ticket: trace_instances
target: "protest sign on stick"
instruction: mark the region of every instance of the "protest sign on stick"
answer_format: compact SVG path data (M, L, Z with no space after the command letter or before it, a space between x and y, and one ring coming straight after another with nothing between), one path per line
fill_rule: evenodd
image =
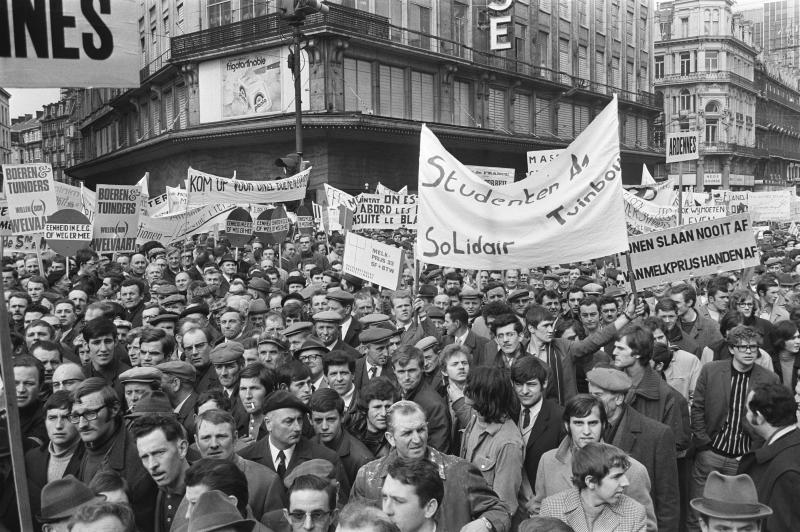
M309 236L314 234L314 217L312 208L305 204L298 207L296 214L297 216L297 227L300 234Z
M348 273L376 284L394 290L398 288L403 265L403 248L387 245L351 232L346 235L343 262L343 272Z
M252 238L253 232L253 223L249 212L243 208L236 208L229 213L225 226L226 237L234 247L240 247L245 245Z
M57 210L58 203L56 198L52 167L49 163L30 163L32 164L3 165L4 183L3 189L8 202L12 233L16 235L44 233L47 217Z
M284 207L281 204L274 209L261 213L256 220L254 226L254 234L266 245L282 245L283 241L288 233L289 229L289 219Z
M74 256L79 249L89 246L93 235L92 226L87 217L77 210L71 209L62 209L49 216L46 226L45 237L48 246L54 251L67 257Z
M94 226L94 234L93 247L98 253L111 252L134 252L139 228L141 187L137 186L117 185L97 185L97 191L96 212Z
M415 228L417 221L417 195L404 195L393 193L387 194L360 194L356 200L356 208L353 214L352 230L378 229Z

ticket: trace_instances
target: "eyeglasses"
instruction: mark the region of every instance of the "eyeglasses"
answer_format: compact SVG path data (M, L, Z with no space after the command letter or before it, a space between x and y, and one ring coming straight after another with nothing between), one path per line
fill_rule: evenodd
M330 511L315 510L310 512L296 511L288 512L289 519L295 524L304 524L309 517L312 523L318 523L325 519L330 515Z
M738 349L742 351L749 352L754 352L758 350L759 346L757 345L752 345L743 344L734 346Z
M755 304L752 302L740 302L736 304L739 307L744 307L749 308L754 307Z
M311 354L309 355L301 355L297 358L302 362L308 362L316 360L322 357L321 356L320 354Z
M54 390L57 391L63 389L65 389L70 386L77 383L82 382L82 379L66 379L62 381L53 381L52 385Z
M107 405L104 405L94 410L87 410L81 413L73 413L69 414L69 421L73 424L78 424L83 417L87 421L92 421L97 419L100 411L107 407Z

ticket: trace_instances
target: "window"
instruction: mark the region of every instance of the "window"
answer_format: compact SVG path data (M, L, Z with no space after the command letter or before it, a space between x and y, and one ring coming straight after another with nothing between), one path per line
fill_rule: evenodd
M720 24L719 17L720 13L719 9L714 9L712 12L712 27L711 29L712 35L719 35L720 31Z
M685 17L680 19L681 25L681 38L685 38L689 36L689 17Z
M523 62L527 61L527 26L519 23L514 23L514 33L513 37L514 41L513 52L516 59Z
M660 23L660 27L661 39L664 40L669 40L671 37L671 24L668 22L662 22Z
M408 21L409 29L419 32L427 35L421 35L418 33L409 32L408 45L424 48L430 48L430 37L428 36L431 32L431 9L426 7L411 3L408 8Z
M580 25L584 27L588 27L588 15L587 0L578 0L577 4L577 8L579 17L579 21Z
M706 35L710 35L711 31L711 13L710 9L706 9L704 12L704 17L703 21L704 27L704 34Z
M709 72L718 71L718 51L705 51L705 70Z
M411 118L417 121L430 122L434 121L434 98L433 75L416 71L411 71L411 94L412 98L411 107Z
M549 13L551 12L551 0L540 0L539 2L539 6L542 11Z
M634 11L627 11L626 24L626 40L628 44L633 44L634 40Z
M679 94L680 110L683 111L691 111L693 107L692 103L694 98L687 89L682 89Z
M467 45L468 25L468 21L467 17L468 13L468 7L466 4L459 2L453 2L452 23L452 39L456 42L463 45ZM464 51L463 47L457 46L455 48L455 55L462 57L464 56Z
M370 114L374 112L372 92L372 64L368 61L359 60L350 58L344 58L344 80L345 102L345 110L352 111L360 111L363 113Z
M535 102L536 106L534 119L535 121L535 133L538 135L552 136L552 122L550 100L539 97L536 97Z
M506 110L506 91L501 89L494 88L490 88L489 93L487 115L487 122L486 126L492 129L502 130L507 131Z
M664 56L656 56L655 59L655 65L654 63L655 69L654 74L656 79L660 79L664 77Z
M687 75L691 73L691 55L688 51L680 54L680 75Z
M706 119L705 132L705 141L711 143L717 142L717 137L718 119L714 118Z
M569 21L571 20L571 0L558 0L559 6L559 16L563 19Z
M595 80L602 85L597 87L598 91L605 93L606 89L605 85L608 83L606 65L605 57L603 51L595 51Z
M574 109L572 104L563 101L558 104L558 131L557 136L561 138L572 138L574 134L573 123L573 111Z
M266 15L267 11L267 0L240 0L240 20L246 20L261 16Z
M603 1L599 1L595 3L596 27L596 31L599 33L604 34L606 29L606 3Z
M386 116L398 118L405 118L405 81L404 72L402 68L380 65L380 114Z
M537 44L539 56L539 65L549 68L551 67L551 60L549 50L549 33L540 31L536 44Z
M231 5L230 0L208 0L208 6L207 10L208 14L208 22L209 28L217 27L231 23Z
M615 38L619 38L620 24L620 19L619 21L620 13L620 7L618 3L612 3L611 8L611 18L612 16L611 25L611 32Z
M572 74L571 70L569 48L569 41L566 39L559 39L559 71L568 73Z
M178 29L179 33L183 33L184 13L184 7L182 3L178 3L176 7L176 28Z
M626 63L626 90L632 92L636 92L635 77L635 73L634 64L630 62Z
M580 45L578 48L578 75L580 78L588 80L590 76L589 75L588 54L588 50L586 46Z
M514 121L513 128L516 133L529 134L531 131L531 117L530 113L531 109L531 96L527 94L519 94L518 92L513 104L513 117Z
M621 81L620 62L620 58L612 58L611 73L612 77L611 82L612 87L621 88Z
M455 80L453 87L454 103L453 124L463 126L476 126L473 114L472 107L471 87L469 82Z

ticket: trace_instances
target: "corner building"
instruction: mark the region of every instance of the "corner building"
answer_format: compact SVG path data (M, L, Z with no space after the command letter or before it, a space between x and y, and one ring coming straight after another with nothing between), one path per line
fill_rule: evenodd
M302 82L304 156L313 166L309 196L320 198L324 182L353 193L374 189L378 180L388 187L416 189L420 124L427 123L447 148L465 164L515 168L518 180L525 176L528 150L561 148L569 144L609 102L613 93L619 95L623 180L638 184L643 163L653 166L663 158L663 147L656 145L652 130L663 105L652 90L652 9L648 0L513 0L503 12L487 8L487 3L468 0L342 0L329 2L330 13L309 15L303 27ZM85 161L70 168L68 173L93 187L98 182L133 183L149 170L152 195L185 179L188 165L212 174L250 179L269 179L281 176L273 161L294 151L294 94L288 61L291 30L274 10L275 3L258 0L145 0L140 21L141 85L111 97L84 98L99 104L85 108L81 123ZM496 17L509 17L503 27L508 33L496 40L508 49L491 50L491 28Z

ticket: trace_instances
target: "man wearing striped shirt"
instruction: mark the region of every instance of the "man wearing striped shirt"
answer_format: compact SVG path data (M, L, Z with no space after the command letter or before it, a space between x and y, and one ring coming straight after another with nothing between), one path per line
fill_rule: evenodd
M741 325L731 329L727 334L726 341L732 354L732 359L710 362L703 367L698 378L691 413L692 434L698 449L692 474L691 498L701 497L708 474L713 470L726 475L735 475L742 456L761 441L745 418L745 407L748 393L757 386L778 381L778 376L755 363L761 341L761 335L752 327ZM692 529L699 530L694 522Z

